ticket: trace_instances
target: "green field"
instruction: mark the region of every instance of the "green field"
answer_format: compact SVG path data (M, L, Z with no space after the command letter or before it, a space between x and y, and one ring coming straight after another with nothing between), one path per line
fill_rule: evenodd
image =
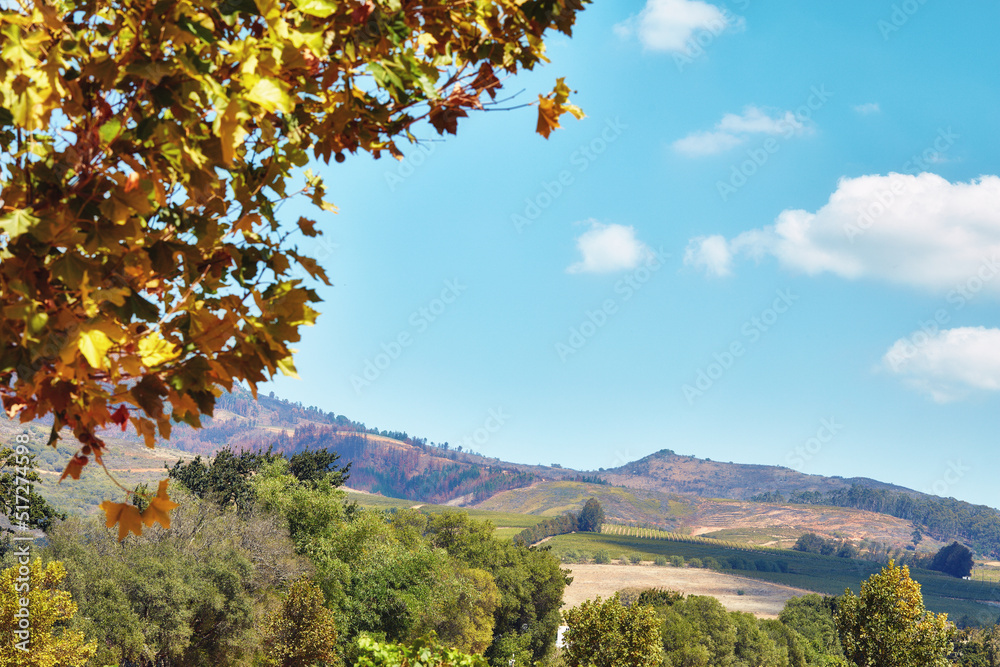
M523 529L534 525L549 517L538 515L519 514L472 508L459 508L441 505L419 504L411 500L391 498L376 495L348 492L348 501L357 502L359 506L369 508L383 510L408 508L420 505L420 511L431 513L438 513L448 510L457 510L465 512L472 518L478 520L489 520L496 528L496 535L505 538L512 538Z
M635 553L647 560L678 555L687 560L713 558L722 563L735 559L742 560L741 567L732 571L737 574L830 595L840 595L847 587L858 593L862 582L881 568L879 564L868 561L832 557L787 550L730 547L717 544L710 540L690 541L655 539L625 535L585 533L555 536L546 544L557 554L561 556L571 551L580 554L592 554L603 549L612 559L627 558ZM965 581L927 570L914 570L912 576L921 584L926 606L935 612L945 612L955 620L967 619L977 623L996 623L1000 613L1000 609L981 602L1000 602L1000 586L993 582Z

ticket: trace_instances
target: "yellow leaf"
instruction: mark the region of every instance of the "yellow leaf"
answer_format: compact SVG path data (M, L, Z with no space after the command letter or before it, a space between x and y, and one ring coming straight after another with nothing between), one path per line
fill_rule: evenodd
M144 365L149 368L152 368L175 359L181 354L174 344L162 338L159 332L153 332L139 341L138 346L138 350Z
M244 98L259 105L270 112L281 111L285 113L290 113L294 107L292 100L283 86L277 80L266 78L260 78L246 94Z
M83 354L90 366L96 369L100 369L106 366L108 350L113 346L113 342L102 331L96 330L92 330L81 334L78 343L78 349Z
M170 500L167 492L168 480L160 480L157 496L151 500L149 505L142 515L142 521L148 527L152 527L153 523L158 523L165 529L170 529L170 518L168 513L180 505Z
M99 506L105 513L107 518L106 525L109 529L118 523L119 527L119 542L127 536L129 532L133 532L138 536L142 534L142 518L138 510L134 505L122 503L114 503L110 501L104 501Z
M225 112L217 117L215 128L221 142L223 159L227 167L232 167L237 148L243 141L247 133L243 123L248 115L241 109L239 103L235 100L231 100L226 108Z
M298 379L300 379L293 362L293 358L289 356L277 362L278 369L285 375Z

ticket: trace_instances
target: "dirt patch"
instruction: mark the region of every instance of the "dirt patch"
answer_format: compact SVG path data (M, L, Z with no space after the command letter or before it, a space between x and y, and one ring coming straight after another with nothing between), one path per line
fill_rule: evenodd
M572 571L573 582L566 590L564 596L564 610L598 596L606 598L623 589L631 587L661 587L679 591L687 595L705 595L715 597L730 611L749 612L760 618L776 618L789 599L809 594L809 591L703 569L664 567L649 565L621 565L574 564L566 566ZM744 595L738 595L739 590L744 591Z

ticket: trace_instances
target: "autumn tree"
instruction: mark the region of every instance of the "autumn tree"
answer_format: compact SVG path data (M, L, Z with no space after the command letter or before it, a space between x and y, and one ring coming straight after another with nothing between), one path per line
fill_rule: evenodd
M301 244L316 244L317 220L303 217L288 225L277 214L282 202L303 195L324 212L334 212L320 177L304 167L312 160L344 162L347 154L402 157L402 146L428 131L456 134L458 120L473 110L506 102L497 97L506 78L545 61L544 37L551 29L568 35L585 0L485 0L474 2L375 0L37 0L33 3L5 3L0 14L0 393L6 413L26 422L52 414L51 446L67 428L80 445L62 473L77 479L88 461L101 462L105 447L100 428L131 425L151 447L178 422L200 427L202 415L211 415L218 395L242 380L252 388L280 372L295 375L292 353L301 326L315 323L319 298L309 281L328 282L322 267ZM560 78L553 92L537 99L537 132L547 137L564 113L583 114L568 102L569 89ZM106 504L109 517L126 516L130 530L161 518L143 513L141 525L121 504Z
M26 565L15 565L0 573L0 636L4 637L0 645L0 665L12 667L82 667L96 651L95 643L86 643L82 633L64 627L74 616L77 608L68 592L59 589L67 573L61 563L54 561L43 566L40 559L33 559Z
M950 664L948 660L954 627L947 619L947 615L927 612L924 606L919 583L910 578L908 566L897 567L893 560L881 572L873 575L862 585L859 597L848 589L837 605L835 618L844 654L856 667L945 667Z
M650 606L636 604L625 608L617 595L602 602L600 597L587 601L565 613L565 620L568 627L565 634L565 661L571 667L654 667L660 665L663 657L659 627L660 621L654 609Z
M324 597L318 586L307 579L302 579L292 585L281 607L269 621L265 643L266 660L268 664L277 667L311 667L318 663L334 666L340 663L336 650L337 630L334 614L324 606Z

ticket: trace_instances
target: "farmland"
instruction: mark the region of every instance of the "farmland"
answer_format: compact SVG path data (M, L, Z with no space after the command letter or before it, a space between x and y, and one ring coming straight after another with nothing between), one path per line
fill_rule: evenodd
M603 533L576 533L554 537L546 544L567 561L579 561L603 551L613 560L635 557L648 561L661 557L681 556L686 563L696 558L703 563L715 561L722 571L730 571L743 576L829 595L840 595L848 588L858 592L861 583L881 568L880 564L868 561L833 557L787 550L754 548L701 538L687 539L679 535L670 539ZM955 620L967 619L978 622L996 622L1000 611L995 605L1000 602L1000 586L993 582L966 581L925 570L913 570L913 577L921 583L925 601L929 609L939 612L946 612Z

